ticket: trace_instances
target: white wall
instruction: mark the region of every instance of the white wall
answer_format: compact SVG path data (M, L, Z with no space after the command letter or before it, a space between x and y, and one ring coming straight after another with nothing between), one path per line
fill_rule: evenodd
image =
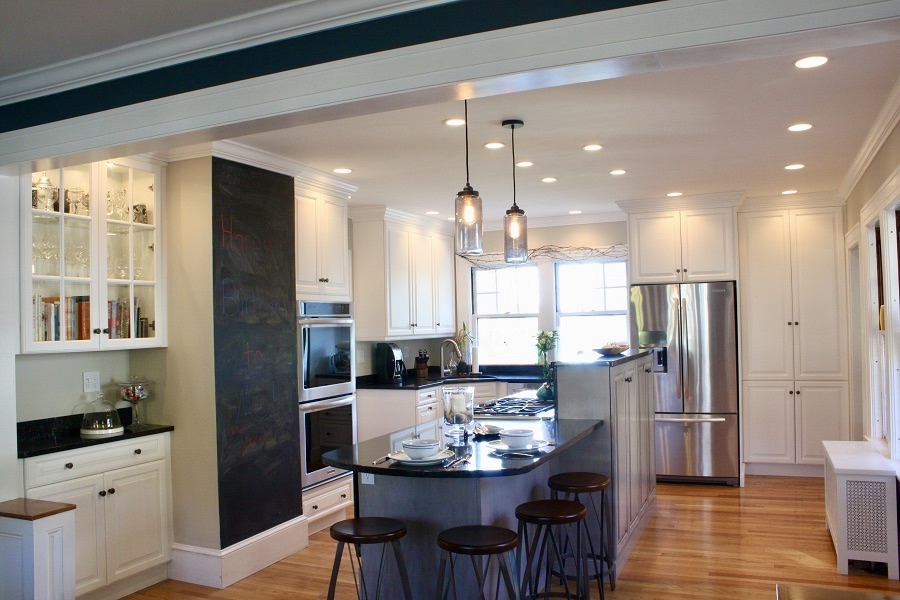
M5 257L0 263L0 284L6 305L0 313L0 378L5 384L0 386L0 502L23 495L23 480L20 462L17 458L15 356L19 344L18 271L19 255L18 240L18 180L13 169L0 172L0 252Z

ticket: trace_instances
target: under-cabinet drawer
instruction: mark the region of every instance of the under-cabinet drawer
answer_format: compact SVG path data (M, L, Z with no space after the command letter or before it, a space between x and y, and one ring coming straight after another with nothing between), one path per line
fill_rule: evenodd
M417 415L416 424L418 425L432 421L439 418L440 414L438 410L438 402L433 402L429 404L423 405L417 407Z
M24 476L26 489L100 473L114 469L131 466L165 458L164 433L118 442L112 442L97 446L61 452L24 459Z
M352 478L349 477L344 479L339 486L331 488L327 488L320 493L316 493L317 489L310 490L304 494L303 507L303 513L309 519L313 519L320 515L330 512L336 508L352 504Z
M433 389L423 390L418 392L417 401L417 405L422 405L431 403L437 401L438 397L438 387Z

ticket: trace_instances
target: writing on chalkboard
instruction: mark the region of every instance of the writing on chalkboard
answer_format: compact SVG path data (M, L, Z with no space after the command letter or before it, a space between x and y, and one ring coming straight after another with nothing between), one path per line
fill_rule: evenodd
M223 316L232 317L291 316L287 313L293 314L293 304L287 305L278 298L270 296L256 286L250 289L239 289L234 279L226 277L221 279L221 312Z
M272 252L271 239L262 239L258 236L253 234L242 233L234 231L234 218L232 214L226 215L221 215L221 247L229 250L233 250L241 252Z

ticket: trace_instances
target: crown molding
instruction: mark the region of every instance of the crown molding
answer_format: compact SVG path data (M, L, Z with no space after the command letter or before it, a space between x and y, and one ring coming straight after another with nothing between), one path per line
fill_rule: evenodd
M203 25L100 52L0 78L0 89L4 90L0 104L6 104L131 75L176 64L327 29L444 3L448 0L297 0L290 3Z
M706 208L739 208L744 200L744 192L721 192L716 193L676 197L678 198L658 198L623 200L616 202L620 209L628 214L637 213Z
M382 205L376 206L356 206L350 208L349 215L350 219L355 222L380 222L387 221L415 226L447 234L452 234L454 230L454 224L449 221L418 215Z
M811 208L834 207L843 207L845 203L844 199L836 192L820 192L803 194L760 197L747 198L743 205L739 208L739 212L751 212L792 208Z
M298 161L291 160L276 154L264 151L232 141L226 140L177 148L157 156L168 162L172 162L197 158L214 156L294 177L295 185L341 197L349 196L357 191L358 186L335 177L330 174Z
M893 209L895 210L900 209L900 165L898 165L889 177L887 177L880 187L864 205L860 211L860 223L868 225L878 219L883 211Z
M575 225L583 225L613 222L624 222L626 219L626 213L619 211L609 211L610 212L574 215L566 215L546 217L528 217L527 227L530 229L566 226ZM503 220L489 220L484 222L484 231L503 231Z
M849 168L839 188L839 193L842 198L848 198L868 167L890 135L895 129L900 121L900 77L898 77L886 101L868 134L854 161Z

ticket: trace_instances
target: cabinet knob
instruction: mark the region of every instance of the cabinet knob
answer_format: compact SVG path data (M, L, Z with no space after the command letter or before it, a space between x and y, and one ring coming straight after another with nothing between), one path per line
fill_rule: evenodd
M683 273L687 273L689 271L686 268L682 270Z
M142 451L140 448L134 450L134 454L139 455L143 452Z
M99 492L99 496L101 497L105 497L107 494L107 492L102 490Z
M800 391L798 389L796 392L796 395L800 395Z
M104 328L101 332L108 335L110 333L110 329L108 328Z
M646 373L650 373L651 371L651 369L649 368L647 368L643 371Z
M793 395L794 393L793 389L792 391L791 389L789 392L790 395Z
M341 499L342 498L346 499L347 496L346 493L342 493L341 495Z
M110 488L108 491L108 492L110 495L115 494L115 488Z
M788 326L791 326L792 324L791 320L790 322L789 320L787 323Z
M93 329L93 331L94 334L99 334L101 333L101 329L100 328L97 328Z
M65 468L68 469L72 469L74 466L72 462L69 462L65 464Z
M681 273L681 269L676 269L676 273Z
M800 322L796 321L795 320L794 325L799 325L799 323Z
M318 505L313 505L312 508L314 510L318 510Z
M627 377L626 376L625 381L630 383L633 380L632 377Z
M330 282L329 281L329 278L324 278L323 282L324 281L326 283Z

